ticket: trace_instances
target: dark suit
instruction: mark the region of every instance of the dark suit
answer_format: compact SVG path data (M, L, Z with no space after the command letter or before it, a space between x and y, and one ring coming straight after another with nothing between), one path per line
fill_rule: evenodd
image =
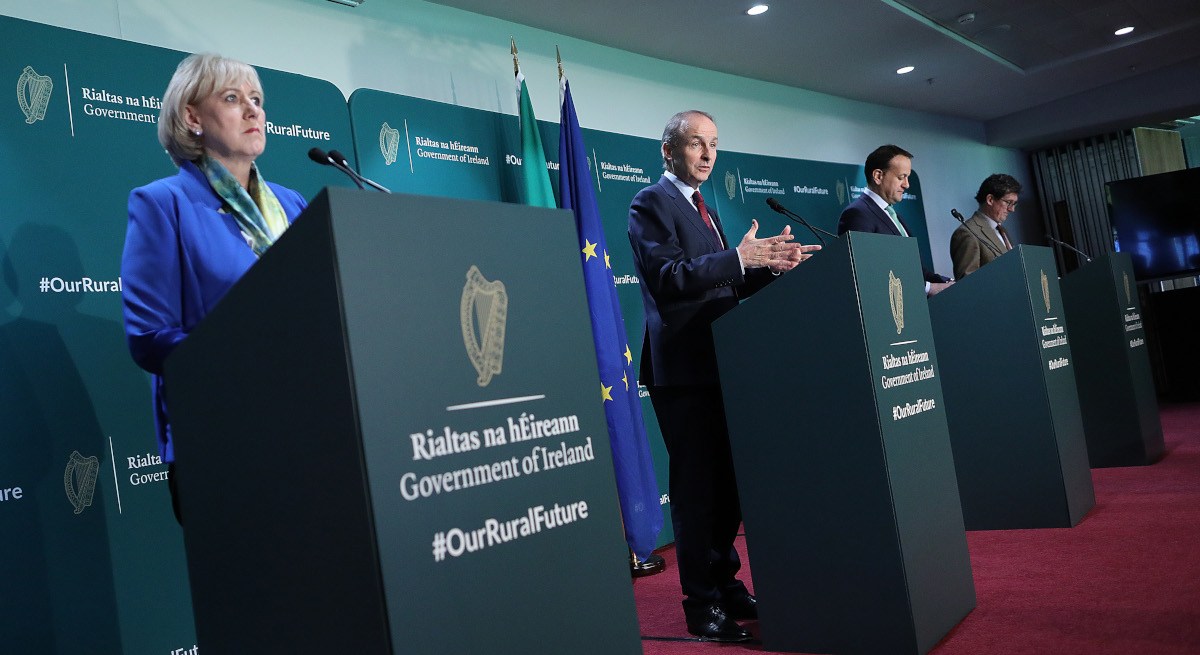
M733 577L741 565L732 545L741 519L710 324L744 298L775 278L767 268L747 270L743 275L736 250L723 246L679 189L666 176L637 194L630 207L629 233L646 314L640 380L648 386L670 458L670 492L680 580L685 596L685 612L746 592L744 586ZM725 239L718 215L710 209L709 215Z
M838 225L838 235L851 231L865 232L903 236L896 228L890 217L871 197L864 193L848 205L841 214ZM948 278L922 268L925 281L930 282L947 282ZM901 224L911 237L913 232L898 215Z

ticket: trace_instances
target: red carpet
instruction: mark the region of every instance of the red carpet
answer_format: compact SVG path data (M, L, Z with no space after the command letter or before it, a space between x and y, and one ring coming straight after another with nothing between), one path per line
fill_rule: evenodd
M1121 655L1200 655L1200 403L1162 406L1161 412L1167 455L1153 466L1092 470L1097 504L1076 528L970 532L968 538L978 605L932 652L936 655L988 654ZM762 652L761 645L725 645L687 641L672 548L661 552L668 564L665 573L633 581L645 654ZM749 571L742 538L737 544ZM746 625L756 632L755 622Z

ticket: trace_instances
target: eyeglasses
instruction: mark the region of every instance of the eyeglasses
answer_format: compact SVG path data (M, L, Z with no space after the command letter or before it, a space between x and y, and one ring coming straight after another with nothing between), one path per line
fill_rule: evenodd
M1005 204L1009 211L1014 211L1019 201L1014 200L1010 201L1010 200L1001 199L1001 202Z

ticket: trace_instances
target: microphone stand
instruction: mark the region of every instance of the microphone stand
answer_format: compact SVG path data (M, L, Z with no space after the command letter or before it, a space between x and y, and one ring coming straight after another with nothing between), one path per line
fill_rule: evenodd
M336 161L328 154L323 150L317 147L312 147L307 154L311 160L321 165L331 166L348 176L357 186L360 190L364 189L363 185L358 179L356 175L346 167Z
M839 238L837 235L813 226L799 215L788 210L772 198L769 198L767 204L775 211L794 221L803 225L820 241L823 246L827 245L825 239L820 235L823 233L835 239Z
M353 177L356 181L360 181L384 193L391 194L390 190L361 175L349 167L347 160L338 150L331 150L328 155L335 161L335 164L339 162L343 170ZM358 184L362 189L362 183Z
M1087 253L1073 246L1055 238L1046 233L1045 238L1049 241L1060 246L1068 249L1083 257L1089 263L1094 260Z

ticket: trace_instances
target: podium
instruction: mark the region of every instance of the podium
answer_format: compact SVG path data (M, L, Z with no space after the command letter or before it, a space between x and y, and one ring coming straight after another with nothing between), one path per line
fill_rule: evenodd
M201 652L232 653L641 653L640 642L589 323L573 219L568 212L506 204L326 189L169 358L166 372L186 547Z
M1064 305L1073 336L1077 383L1090 467L1102 467L1146 465L1156 462L1165 450L1139 297L1130 256L1126 253L1111 253L1100 257L1065 276L1061 282Z
M934 348L915 240L852 231L715 322L714 337L765 650L830 653L927 652L975 606L975 595L942 397L938 354Z
M1095 503L1083 431L1073 357L1054 260L1049 248L1020 245L932 298L928 305L941 358L946 408L965 523L968 530L1056 527L1074 527Z

